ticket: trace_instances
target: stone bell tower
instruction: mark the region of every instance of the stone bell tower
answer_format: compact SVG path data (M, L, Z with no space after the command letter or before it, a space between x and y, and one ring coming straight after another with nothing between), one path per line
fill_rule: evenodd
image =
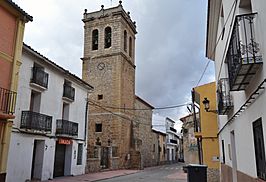
M135 44L136 26L130 17L130 12L126 13L122 5L122 1L120 1L118 6L107 9L104 9L103 4L99 11L89 13L85 8L83 20L84 24L84 52L82 74L82 78L95 87L94 92L90 94L89 101L90 107L88 125L88 150L87 171L97 171L103 169L130 168L130 151L132 147L132 120L135 112L124 108L134 108L135 90Z

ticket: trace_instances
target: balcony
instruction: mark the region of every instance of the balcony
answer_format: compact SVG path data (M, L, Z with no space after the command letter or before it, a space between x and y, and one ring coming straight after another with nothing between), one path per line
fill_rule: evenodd
M34 130L47 132L51 132L52 126L52 116L50 116L42 114L36 112L28 111L22 111L21 120L21 125L20 127L21 129Z
M47 89L48 87L48 75L49 77L48 73L47 73L42 69L44 68L34 66L32 69L32 73L31 84L32 84L40 88L41 89Z
M56 135L71 137L77 137L78 135L78 123L73 122L61 119L58 119L56 125Z
M219 115L224 115L228 113L229 111L233 106L233 105L230 93L229 84L229 79L227 78L223 78L219 80L217 88L217 92L218 106L218 111Z
M230 90L235 91L244 90L250 82L262 64L262 57L259 52L259 44L256 40L255 34L256 30L254 20L257 14L250 14L240 15L236 16L235 22L226 57L226 62L228 63L228 67L230 86Z
M171 139L170 138L170 143L175 144L177 144L177 140Z
M2 114L13 115L15 111L16 99L17 93L0 87L0 112L4 113Z
M64 84L63 97L64 99L68 101L73 102L75 97L75 88L74 88L67 84Z
M178 131L172 127L170 127L170 131L174 132L175 133Z

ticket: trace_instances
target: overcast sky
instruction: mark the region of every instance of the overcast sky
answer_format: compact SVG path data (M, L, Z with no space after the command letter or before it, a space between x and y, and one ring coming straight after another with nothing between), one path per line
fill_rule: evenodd
M122 4L125 10L131 12L131 18L137 22L136 51L136 94L148 102L155 107L160 107L176 105L190 102L191 98L191 89L196 86L208 60L205 57L206 24L207 4L207 0L124 0ZM42 54L71 72L81 77L81 62L80 58L83 57L83 23L81 20L83 15L84 9L88 9L88 12L100 10L102 4L107 8L118 5L118 0L29 0L14 0L20 7L33 17L33 22L26 23L24 42ZM169 117L177 121L188 113L186 107L159 111L160 115ZM215 80L214 79L214 66L212 61L199 85ZM176 124L180 127L180 121Z

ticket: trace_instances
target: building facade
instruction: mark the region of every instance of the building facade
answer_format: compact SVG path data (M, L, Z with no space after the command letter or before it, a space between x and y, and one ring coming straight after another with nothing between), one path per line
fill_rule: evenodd
M84 51L82 76L84 80L95 86L95 91L89 96L89 103L91 106L89 113L90 116L88 142L89 146L88 150L87 171L92 172L104 169L133 168L140 168L145 165L149 165L148 155L144 152L146 147L152 144L146 141L152 141L149 137L141 134L142 131L147 131L151 134L151 116L148 114L143 122L146 122L145 127L136 128L142 125L142 121L136 116L135 107L139 107L139 100L135 95L135 42L136 26L130 16L130 12L126 13L122 6L121 0L118 6L111 8L105 10L103 5L101 10L89 13L85 10L83 19L84 25ZM151 112L151 107L149 106L148 112ZM150 121L146 121L149 117Z
M185 163L190 164L199 164L199 160L198 145L197 141L195 137L194 124L194 118L192 114L188 114L190 115L185 116L179 119L183 122L181 133L182 131L183 145L183 158ZM198 116L197 117L198 119Z
M163 132L158 130L153 129L153 132L156 133L156 137L158 141L158 151L157 158L158 156L157 162L159 165L163 165L163 164L167 163L166 145L166 133Z
M218 132L219 138L221 165L221 181L247 181L266 180L266 162L265 158L266 134L266 114L264 111L266 101L265 84L266 65L264 63L266 52L266 35L264 31L266 23L266 1L260 0L241 0L237 1L231 0L208 0L208 13L206 51L206 57L214 61L217 86L217 97L219 117L219 130Z
M199 107L199 116L198 131L194 135L199 139L201 148L200 147L200 152L202 155L201 164L207 165L207 176L209 182L219 182L219 169L220 165L219 160L219 143L217 134L218 132L218 125L216 107L216 83L212 82L207 84L196 87L193 90L193 94L194 98L192 99ZM206 99L211 101L209 110L206 113L203 102Z
M155 108L139 97L137 95L135 98L135 119L133 123L133 145L135 145L136 153L140 152L141 162L141 168L146 167L157 165L158 159L158 142L157 135L153 132L151 127L152 125L152 109L154 109ZM135 161L131 161L131 163L139 163L139 160Z
M16 117L14 116L17 93L15 92L17 91L18 73L22 62L21 57L23 39L25 24L33 19L30 15L29 15L13 2L9 0L4 0L0 2L0 66L0 130L0 181L5 181L6 175L7 164L7 160L9 152L9 148L11 131L13 120Z
M171 163L172 162L177 162L178 150L178 137L176 129L174 127L175 121L167 117L166 118L166 123L165 121L166 127L166 149L167 161Z
M25 44L23 45L22 60L23 64L21 65L18 89L18 93L16 111L16 117L13 124L11 137L10 152L8 159L8 168L7 181L46 180L51 179L55 177L69 175L79 175L85 173L87 142L86 144L87 126L87 108L88 110L87 97L88 91L92 91L92 87L82 80L68 71L59 66Z

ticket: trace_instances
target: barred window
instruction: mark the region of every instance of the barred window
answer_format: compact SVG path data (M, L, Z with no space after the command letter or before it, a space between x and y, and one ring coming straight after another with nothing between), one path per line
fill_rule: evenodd
M77 162L77 165L82 165L82 161L83 151L83 144L81 143L79 143L78 146Z

